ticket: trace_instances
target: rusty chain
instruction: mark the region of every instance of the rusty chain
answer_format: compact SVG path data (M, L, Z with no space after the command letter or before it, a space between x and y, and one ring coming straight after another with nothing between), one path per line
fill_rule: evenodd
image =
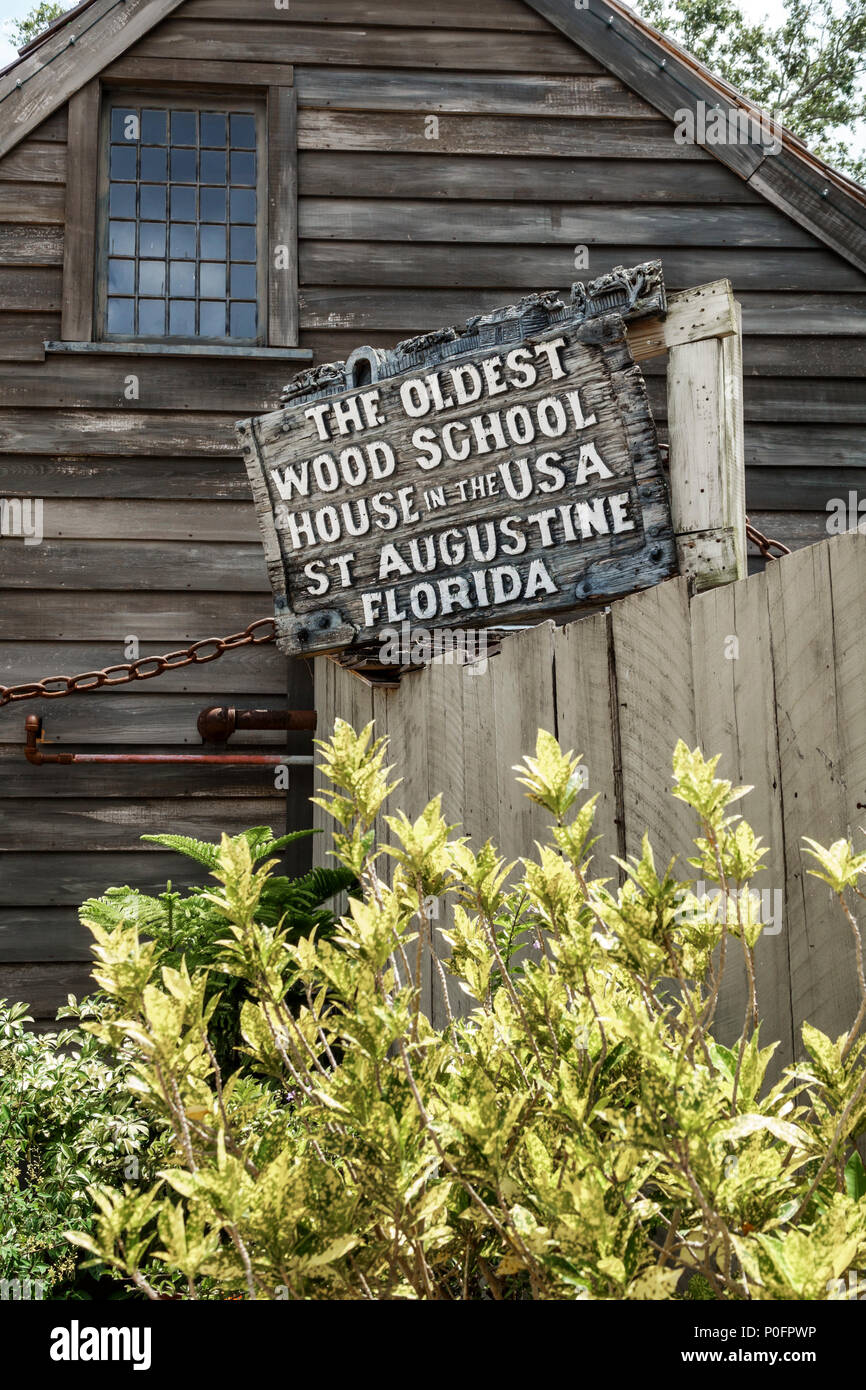
M177 670L193 664L205 664L217 660L227 652L249 645L263 645L276 641L275 619L265 618L254 622L241 632L222 638L202 639L185 648L164 655L144 657L132 662L116 664L99 671L81 673L72 677L62 676L47 677L40 681L7 687L0 685L0 708L9 704L30 699L55 699L155 678L170 670ZM746 535L767 561L792 552L779 541L767 538L746 517Z
M767 537L751 524L750 520L746 516L746 538L759 550L762 557L767 560L776 559L792 553L790 549L781 542ZM777 553L773 554L774 549Z
M202 639L185 648L159 656L142 657L133 662L116 664L99 671L84 672L72 677L60 676L48 677L40 681L8 687L0 686L0 707L16 702L31 699L54 699L155 678L167 671L180 669L193 664L204 664L219 659L225 652L251 645L256 646L274 642L277 636L274 618L264 618L254 622L241 632L222 638Z

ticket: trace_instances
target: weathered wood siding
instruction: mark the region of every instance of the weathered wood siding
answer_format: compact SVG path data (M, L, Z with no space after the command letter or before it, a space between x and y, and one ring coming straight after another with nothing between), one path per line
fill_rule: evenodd
M826 843L848 836L862 850L866 792L866 741L862 713L866 658L861 599L866 585L866 536L850 535L817 544L769 566L764 574L689 599L685 581L677 579L616 603L611 610L556 629L551 622L509 638L483 670L439 662L403 680L398 690L373 690L329 660L317 662L317 705L323 730L341 716L359 729L373 718L377 734L390 738L388 759L402 783L389 804L415 818L434 794L443 794L443 815L480 845L490 836L509 860L533 855L535 842L549 839L549 817L527 799L511 768L534 749L538 728L553 731L563 746L581 753L588 773L588 794L598 794L595 875L618 874L607 856L640 855L643 831L648 828L659 865L677 854L679 877L692 876L684 860L699 826L687 806L671 796L671 757L677 737L722 757L718 774L755 787L738 807L771 849L754 887L779 897L781 912L757 947L756 968L763 1042L781 1041L775 1069L798 1053L801 1023L806 1019L834 1037L849 1027L860 1002L850 930L830 890L810 874L802 836ZM732 943L717 1020L719 1038L729 1043L742 1029L747 993L742 955ZM428 977L426 1006L439 1024L444 1017L437 982ZM316 841L316 855L327 854L328 838ZM332 829L328 816L317 810L318 824Z
M771 206L706 152L674 143L673 126L519 0L442 0L433 8L402 0L297 0L279 12L270 0L244 0L241 26L236 0L188 0L123 59L139 65L142 82L157 81L162 60L181 62L193 82L198 59L293 63L299 102L300 340L321 361L344 356L362 341L383 346L540 288L561 288L610 268L660 256L672 290L729 275L744 309L747 503L758 526L796 546L823 536L826 500L866 489L864 361L866 278ZM0 678L4 683L121 660L124 637L136 634L147 653L241 626L271 609L264 563L232 428L235 419L273 407L288 369L259 362L43 357L42 341L61 336L66 114L50 118L0 163L0 496L45 498L46 539L40 548L0 542ZM32 994L45 1015L75 982L62 966L87 954L71 908L82 895L118 880L154 885L169 866L137 844L144 824L216 830L282 815L268 774L27 767L22 755L24 706L0 712L3 818L0 994ZM277 703L286 691L285 667L273 653L259 650L140 687L41 707L50 735L72 744L167 749L195 742L194 714L206 703ZM652 405L664 424L664 359L647 365ZM122 383L130 372L140 377L140 400L125 402ZM575 269L575 246L588 247L588 263Z

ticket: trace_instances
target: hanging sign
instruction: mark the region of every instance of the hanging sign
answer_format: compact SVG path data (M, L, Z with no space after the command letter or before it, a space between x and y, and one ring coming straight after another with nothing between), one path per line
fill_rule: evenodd
M675 545L659 450L642 374L630 355L622 312L664 310L659 275L652 291L612 312L594 312L584 286L575 287L570 313L554 296L533 296L514 308L468 321L468 326L405 343L389 354L362 348L346 363L316 369L288 387L284 409L238 425L266 549L281 649L294 655L370 646L384 630L399 627L464 629L527 623L601 603L653 584L677 572Z

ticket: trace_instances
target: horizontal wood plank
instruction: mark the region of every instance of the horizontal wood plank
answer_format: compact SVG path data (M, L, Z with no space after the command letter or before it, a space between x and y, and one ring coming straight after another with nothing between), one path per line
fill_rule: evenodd
M579 202L721 203L754 204L761 200L740 180L719 164L647 159L620 159L607 162L586 158L558 159L540 156L530 162L510 155L486 156L437 154L437 141L430 141L428 154L371 153L364 161L360 180L357 151L325 150L302 150L299 159L299 190L302 196L337 199L354 197L443 200L462 198L547 201L553 189L559 201L570 197Z
M163 892L169 878L174 886L183 887L206 881L206 868L166 851L148 854L139 851L134 853L109 853L89 855L78 853L43 854L11 852L0 857L3 873L2 905L18 905L26 907L78 906L89 897L101 895L109 886L127 886L151 892Z
M0 856L1 872L5 854L12 851L41 852L79 852L87 858L106 851L148 855L166 852L140 838L144 835L170 833L211 841L217 841L220 833L236 835L253 826L267 824L278 827L285 818L285 798L275 793L270 800L242 798L217 799L206 801L182 798L135 800L59 799L47 796L0 807L0 836L3 852ZM188 861L178 855L176 862L179 869L185 868ZM3 955L3 932L0 924L0 959Z
M66 145L53 140L40 139L35 136L24 141L12 151L0 160L0 180L64 184L66 176Z
M213 678L214 693L206 698L201 693L161 694L158 681L132 685L121 689L96 691L81 699L27 701L27 714L39 714L45 723L45 750L78 748L84 751L104 751L106 745L121 746L144 743L172 745L188 752L203 750L196 722L201 711L214 705L257 709L259 703L248 694L230 689L231 665L223 676ZM244 731L234 734L228 751L254 751L260 748L276 753L286 746L287 733L279 731ZM0 708L0 739L10 743L23 738L24 713L20 705ZM44 764L46 782L56 769ZM273 770L263 766L263 772L273 784ZM275 708L285 702L269 696ZM142 786L150 770L142 769Z
M142 765L73 765L33 766L26 762L23 753L23 719L18 743L0 745L0 800L18 801L49 797L53 800L94 798L133 801L147 797L201 799L210 801L236 797L248 800L262 798L262 811L255 821L268 824L274 797L274 773L270 767L240 767L228 765L201 765L165 764L144 769ZM117 751L175 753L176 745L151 746L127 745ZM109 745L99 751L111 751Z
M291 361L212 357L175 360L146 355L50 354L40 366L8 366L3 373L3 403L7 406L66 409L75 408L127 411L138 417L144 412L209 411L242 415L264 413L277 408L284 385L297 368Z
M0 267L0 303L5 311L59 311L61 304L61 274L59 269L20 265L13 267Z
M13 266L60 266L63 259L63 231L59 226L21 225L13 223L0 223L0 267ZM9 308L3 295L2 307Z
M556 188L557 200L535 204L483 202L366 199L302 198L299 203L299 235L309 240L447 242L489 245L605 244L628 248L632 245L738 247L762 248L769 247L819 248L814 238L772 208L696 206L654 207L567 203L568 186L560 182Z
M458 67L471 71L575 73L598 72L598 65L573 44L551 29L525 34L491 31L480 32L442 29L419 31L387 26L298 25L276 22L239 26L236 20L201 23L183 17L166 21L134 47L133 56L180 59L257 62L281 61L310 65L451 69Z
M124 411L84 409L54 410L0 409L0 452L64 453L78 455L115 456L121 449L126 456L147 457L154 453L165 455L187 453L192 456L238 455L238 444L234 430L237 414L196 413L146 412L134 408Z
M441 0L434 10L417 6L413 0L328 0L327 15L329 24L362 24L367 26L398 25L413 28L463 28L512 32L549 32L549 24L519 0L479 0L468 10L463 0ZM280 19L290 37L293 24L321 23L323 12L322 0L291 0L290 7L276 14L273 0L245 0L244 22L253 25ZM183 11L184 20L235 20L237 16L236 0L188 0ZM417 41L417 35L411 35L411 41Z
M80 955L74 958L74 962L25 964L8 963L0 964L0 998L28 1003L31 1015L40 1025L35 1032L58 1031L69 1026L69 1021L62 1020L54 1027L51 1023L59 1006L65 1004L70 993L81 999L96 992L97 988L90 974L90 965L80 963Z
M861 467L787 467L784 471L779 467L746 468L746 511L776 512L782 511L826 513L828 505L835 499L840 500L848 507L850 493L854 493L856 498L866 500L866 443L861 434L860 451Z
M161 650L171 650L208 635L242 631L251 623L270 614L271 604L255 593L236 593L230 588L215 592L158 591L145 585L133 591L115 591L108 605L102 591L42 591L37 588L2 591L2 636L9 641L108 642L117 650L130 634L145 642L158 643ZM219 667L211 667L214 677Z
M60 331L60 315L56 312L28 314L24 312L8 313L0 311L0 361L28 362L33 361L43 362L45 356L44 343L48 337Z
M246 501L251 497L247 475L240 458L149 458L147 468L142 470L140 458L78 458L15 454L1 456L6 495L51 498L94 498L212 500Z
M152 682L139 683L135 688L143 696L194 692L206 705L216 683L231 687L236 694L261 698L269 697L274 707L280 707L287 687L287 660L272 644L240 648L225 653L218 664L191 665L176 671L168 671ZM48 642L0 640L0 685L15 685L33 680L35 673L75 673L101 670L128 660L129 638L136 637L141 658L162 654L166 649L160 641L145 642L130 628L119 641L72 641L68 638ZM61 714L59 702L53 707Z
M302 241L299 250L302 285L377 287L426 285L433 288L517 286L529 290L569 287L575 278L589 279L619 263L635 264L657 257L660 248L653 245L628 246L597 244L576 276L573 247L566 245L556 247L416 244L380 242L341 242L321 239ZM811 292L861 291L864 280L858 271L830 251L765 248L759 252L745 247L709 248L682 248L667 249L662 257L668 290L684 289L711 280L729 277L736 293L741 289Z
M0 968L11 963L92 962L91 934L79 921L76 909L66 908L0 907ZM2 990L2 974L0 974L0 990Z
M0 179L0 220L4 223L35 224L63 224L65 212L65 186L58 183L15 182Z
M391 113L395 107L400 114L379 114L368 109L371 99L364 87L356 98L345 94L337 107L355 99L359 110L299 108L298 143L300 150L331 150L357 152L431 153L431 146L440 155L491 155L606 160L633 159L711 162L711 157L697 145L675 144L670 123L656 119L635 120L575 119L555 113L563 109L548 102L536 115L521 115L525 102L516 115L477 115L444 114L442 89L432 84L428 99L419 103L384 80L376 98L379 108ZM427 115L439 114L434 143ZM466 104L471 98L455 92L453 102Z
M145 590L177 589L180 582L191 590L230 590L270 596L271 592L261 544L196 543L99 541L44 541L40 546L28 547L20 540L3 541L2 589L63 589L101 591L127 590L140 585Z

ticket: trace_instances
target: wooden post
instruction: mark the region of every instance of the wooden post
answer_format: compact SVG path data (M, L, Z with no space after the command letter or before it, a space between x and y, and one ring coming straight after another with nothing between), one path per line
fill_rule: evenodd
M742 386L742 351L740 306L733 299L730 282L724 281L685 294L696 306L701 295L711 291L717 304L702 334L699 319L685 340L669 342L668 395L671 506L681 575L694 580L699 591L746 577L745 498ZM720 300L728 306L720 312Z

